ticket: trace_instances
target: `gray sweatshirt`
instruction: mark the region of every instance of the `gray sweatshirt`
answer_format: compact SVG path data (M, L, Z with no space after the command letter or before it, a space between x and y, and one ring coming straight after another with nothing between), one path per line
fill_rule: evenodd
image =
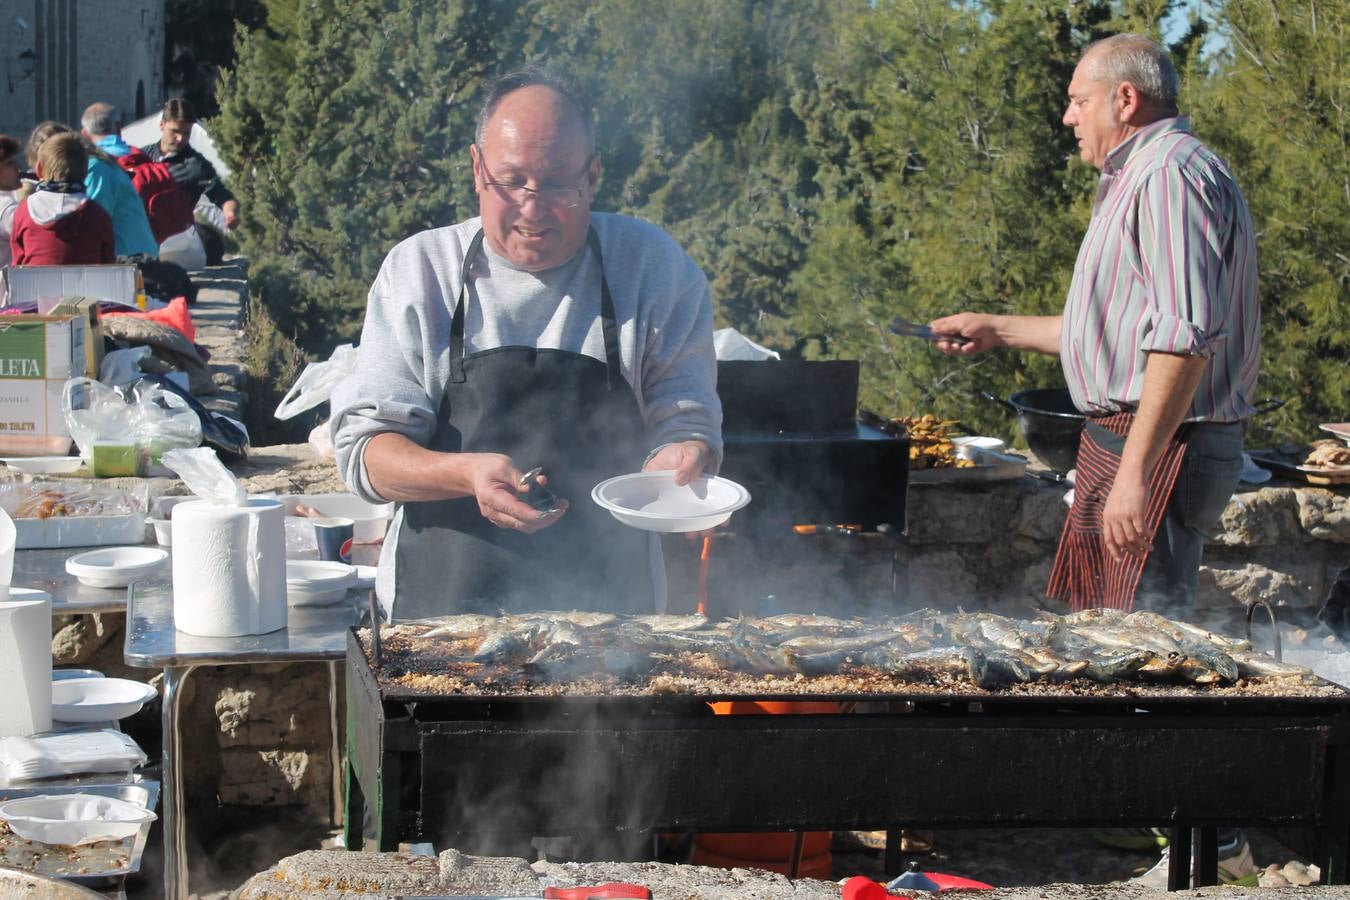
M452 226L422 232L398 244L387 256L370 291L355 371L336 387L331 398L333 439L339 470L348 486L366 500L384 502L370 485L363 463L364 446L376 433L397 432L424 446L430 442L449 373L448 341L464 253L481 224L478 217ZM591 223L599 236L617 320L622 374L633 389L644 420L648 448L689 439L702 439L721 457L721 407L717 396L710 289L702 271L664 231L653 225L620 215L591 213ZM599 319L600 267L588 247L558 268L535 273L520 270L492 251L485 240L466 295L465 353L513 345L566 350L605 360L603 334ZM386 536L376 587L387 609L393 601L395 547L402 518L401 508ZM659 607L664 607L664 577L658 542L652 538L652 555Z

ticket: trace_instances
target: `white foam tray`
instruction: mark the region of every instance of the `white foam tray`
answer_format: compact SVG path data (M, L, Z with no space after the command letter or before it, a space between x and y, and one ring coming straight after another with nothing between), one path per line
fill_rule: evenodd
M15 549L38 549L140 544L145 540L145 516L142 512L119 516L55 516L45 519L20 518L14 520L17 533Z

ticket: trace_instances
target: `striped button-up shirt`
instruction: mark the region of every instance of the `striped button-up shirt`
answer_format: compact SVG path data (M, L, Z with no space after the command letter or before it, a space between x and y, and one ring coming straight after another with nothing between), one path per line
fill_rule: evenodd
M1209 361L1185 421L1237 422L1251 414L1259 366L1259 311L1255 231L1245 199L1225 162L1191 134L1186 118L1176 117L1150 124L1110 152L1104 166L1090 222L1078 255L1063 315L1060 347L1062 364L1076 407L1092 416L1137 409L1148 352L1205 356Z

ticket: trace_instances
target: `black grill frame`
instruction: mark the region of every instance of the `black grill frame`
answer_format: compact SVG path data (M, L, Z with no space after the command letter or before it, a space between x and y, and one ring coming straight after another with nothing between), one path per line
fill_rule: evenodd
M359 849L367 804L379 850L395 849L399 841L431 841L443 848L486 828L500 835L580 834L597 831L764 831L957 826L1040 827L1160 826L1201 829L1202 838L1221 825L1310 827L1319 833L1325 884L1345 883L1350 833L1350 698L1242 698L892 697L906 711L849 715L713 716L704 697L442 698L382 691L354 628L348 646L348 848ZM1188 866L1188 841L1174 848L1175 867ZM1207 864L1216 862L1202 839L1201 854Z

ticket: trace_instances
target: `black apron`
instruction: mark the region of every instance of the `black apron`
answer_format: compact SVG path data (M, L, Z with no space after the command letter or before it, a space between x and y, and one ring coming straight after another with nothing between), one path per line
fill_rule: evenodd
M473 237L464 259L449 343L450 378L441 402L430 449L446 452L493 452L506 454L521 471L543 466L553 493L571 503L560 521L532 535L497 527L482 516L476 498L404 503L396 553L395 619L404 620L464 612L494 613L549 609L575 609L641 613L655 609L648 534L622 525L592 501L590 491L602 479L639 470L645 456L644 425L635 396L621 373L616 321L597 234L591 228L587 242L601 268L600 311L607 361L568 351L511 346L464 354L464 325L470 270L481 249L483 231Z

